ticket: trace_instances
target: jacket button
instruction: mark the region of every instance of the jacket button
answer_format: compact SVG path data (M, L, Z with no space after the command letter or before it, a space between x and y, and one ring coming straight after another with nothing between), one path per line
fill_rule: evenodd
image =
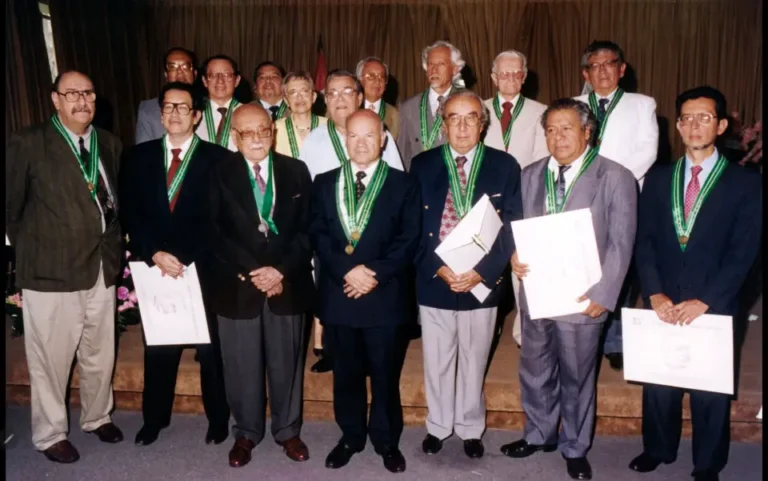
M426 211L428 209L428 205L425 205L424 208Z
M430 232L428 235L430 236L428 237L433 237L433 233Z
M500 212L500 209L497 209L496 212L500 214L501 210Z

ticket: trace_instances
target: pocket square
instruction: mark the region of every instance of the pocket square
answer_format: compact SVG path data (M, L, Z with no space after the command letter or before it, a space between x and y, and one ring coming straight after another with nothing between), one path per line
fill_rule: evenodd
M295 195L291 198L295 199L301 197L301 193Z
M490 198L496 198L501 197L502 194L501 193L497 193L492 195L491 194Z

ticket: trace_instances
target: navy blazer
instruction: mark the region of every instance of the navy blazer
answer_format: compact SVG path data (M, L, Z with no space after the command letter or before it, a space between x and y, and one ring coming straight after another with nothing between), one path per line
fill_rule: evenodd
M650 307L649 296L662 292L675 303L696 298L709 306L707 313L733 316L737 313L739 291L756 257L760 243L762 215L761 192L761 174L735 164L728 165L701 208L685 251L681 250L674 227L671 206L671 193L674 164L665 164L653 168L646 177L640 198L636 250L636 262L646 307Z
M318 316L324 324L345 325L355 327L372 327L402 324L407 321L409 283L407 274L417 248L421 221L418 186L407 174L391 167L373 209L369 222L352 255L345 254L345 249L348 244L338 213L336 203L337 177L340 167L317 176L314 181L311 208L310 237L320 262L318 277ZM353 300L343 293L344 277L352 268L361 264L376 272L377 286L368 294Z
M476 183L473 205L486 193L502 221L502 228L490 251L478 264L475 269L491 292L482 305L471 292L454 294L450 288L436 273L444 264L434 250L440 245L439 234L442 216L449 188L449 179L442 155L442 147L433 148L414 157L410 171L419 184L423 208L421 237L416 258L417 276L417 299L419 305L448 310L468 310L498 306L503 291L503 273L510 264L511 257L515 249L510 222L524 218L520 188L521 170L517 161L509 154L486 146L485 154Z

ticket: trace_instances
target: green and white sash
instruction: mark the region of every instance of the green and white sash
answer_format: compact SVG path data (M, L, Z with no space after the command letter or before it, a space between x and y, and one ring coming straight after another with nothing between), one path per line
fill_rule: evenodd
M287 102L283 101L280 106L278 110L276 115L277 119L283 118L287 110Z
M724 156L720 154L711 173L708 175L704 185L699 192L686 220L684 214L684 198L685 194L683 188L685 156L681 157L677 162L674 169L672 179L671 199L673 220L676 233L677 233L681 251L685 251L688 242L697 217L704 202L721 176L728 163Z
M186 174L189 166L190 161L200 141L199 137L193 133L192 141L188 150L183 159L179 168L174 175L174 177L168 189L168 200L170 204L176 196ZM162 140L162 144L164 153L166 172L168 172L169 166L168 150L166 146L167 139L167 135L163 135Z
M336 202L339 218L348 241L345 251L348 255L352 254L369 222L372 211L388 173L389 165L380 158L379 163L364 193L358 201L356 195L355 182L350 161L343 162L337 177L336 188ZM341 196L342 187L342 175L343 177L343 200ZM346 216L342 208L342 202L346 210Z
M98 145L97 132L95 128L91 128L90 139L90 147L89 151L90 157L87 167L84 159L80 156L80 151L66 131L57 114L52 116L51 121L55 129L63 138L70 147L77 160L86 183L89 189L92 199L96 199L97 188L99 177L98 164L99 166L99 150Z
M513 125L522 110L525 98L520 94L517 104L514 107L511 120L508 125L506 130L503 133L503 139L505 150L508 150ZM496 95L493 101L493 105L495 113L499 121L501 122L502 115L502 111L498 95Z
M378 114L381 120L383 121L385 120L386 112L386 103L385 103L382 98L380 101L380 105L379 109Z
M464 217L471 209L477 180L485 152L485 145L481 142L477 144L465 190L462 189L459 176L457 164L452 155L448 144L444 144L442 148L443 159L449 175L449 184L455 208L460 219Z
M257 209L263 222L258 229L262 232L266 234L266 228L264 224L275 234L278 234L278 230L272 218L275 202L274 171L274 161L272 151L269 151L269 161L268 180L266 184L265 192L262 193L258 186L253 169L249 161L244 159L248 173L254 197L257 205Z
M222 118L221 122L224 122L222 130L222 134L221 141L217 144L228 149L232 114L235 108L239 103L236 99L232 98L226 114ZM216 136L217 130L214 122L213 113L211 106L212 101L208 100L204 114L208 137L208 141L212 143L216 143Z
M599 146L604 134L609 118L611 114L622 97L624 92L621 88L617 88L613 98L606 110L605 116L599 123L599 130L597 138L597 145ZM599 107L596 94L591 92L588 98L589 105L595 117L599 119Z
M348 160L344 151L343 145L336 130L335 124L333 120L329 119L326 124L328 129L329 134L334 150L339 161L340 165L344 165Z
M293 122L290 116L286 118L285 124L291 151L293 157L298 159L300 154L300 150L298 144L297 138L295 133L294 128ZM319 124L318 117L311 113L310 132L316 128Z
M545 182L546 204L546 214L548 215L562 212L568 198L574 186L578 180L591 164L598 153L597 149L588 148L580 169L570 184L559 204L557 201L555 182L555 174L551 172L548 166L545 167Z
M420 104L420 127L421 141L425 151L431 149L439 135L442 124L442 118L436 115L431 130L428 130L429 89L423 93Z

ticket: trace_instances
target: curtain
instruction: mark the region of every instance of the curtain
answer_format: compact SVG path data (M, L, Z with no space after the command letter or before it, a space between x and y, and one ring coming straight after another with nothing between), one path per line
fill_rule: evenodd
M579 66L581 52L594 39L611 39L623 47L628 65L627 88L656 98L662 128L660 142L679 155L683 150L674 126L676 94L688 88L707 83L725 92L731 110L738 110L745 121L752 123L761 114L762 84L762 0L389 0L139 0L119 2L88 2L84 0L51 0L51 7L60 65L80 69L93 76L98 88L114 107L114 129L128 145L133 141L137 103L158 93L163 80L162 54L173 45L194 49L201 60L222 52L238 60L244 83L252 84L253 69L260 61L274 60L289 70L314 70L318 37L322 35L329 69L339 67L353 70L358 60L367 55L380 56L388 65L392 76L385 98L397 103L427 88L420 57L423 48L439 39L451 41L464 53L468 85L485 98L494 94L489 72L495 55L511 47L528 55L530 73L523 92L543 103L580 93L584 82Z
M6 139L13 132L43 121L53 113L53 107L50 98L50 88L52 84L42 23L42 19L37 2L28 0L8 0L5 6L6 41L5 124Z

